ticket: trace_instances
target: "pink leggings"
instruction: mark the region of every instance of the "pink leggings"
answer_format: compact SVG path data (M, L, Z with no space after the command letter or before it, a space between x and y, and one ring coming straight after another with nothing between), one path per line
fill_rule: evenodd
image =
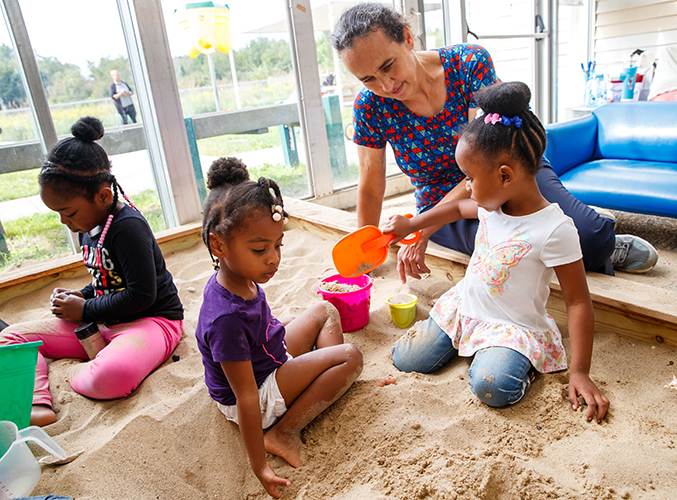
M183 320L170 320L160 317L150 317L109 327L99 324L100 332L107 345L90 361L73 365L69 374L70 385L78 393L94 399L115 399L127 396L156 368L166 360L179 343L183 325ZM83 324L61 319L45 319L11 325L0 333L0 345L42 341L38 355L33 403L52 406L48 380L48 367L45 359L78 358L88 361L88 356L73 331Z

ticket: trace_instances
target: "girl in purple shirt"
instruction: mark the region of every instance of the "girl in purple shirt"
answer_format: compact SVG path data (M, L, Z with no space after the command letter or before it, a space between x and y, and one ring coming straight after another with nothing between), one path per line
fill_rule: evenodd
M344 344L338 311L328 302L318 302L285 326L272 315L259 283L267 283L278 270L286 216L279 187L271 179L261 178L256 182L250 181L246 167L237 158L221 158L211 165L208 175L209 198L205 201L202 236L217 270L206 286L196 332L198 346L202 354L206 381L210 394L226 417L239 425L253 471L268 493L275 498L280 498L279 486L290 486L290 482L276 475L267 460L266 451L282 457L293 467L301 466L301 430L343 394L358 377L362 369L362 355L354 345Z

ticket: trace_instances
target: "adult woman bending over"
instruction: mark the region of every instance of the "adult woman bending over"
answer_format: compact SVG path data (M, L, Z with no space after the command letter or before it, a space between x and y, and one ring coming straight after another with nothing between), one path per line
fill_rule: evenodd
M438 204L470 196L460 183L465 177L454 160L459 131L475 117L477 106L474 93L498 82L491 56L482 46L463 44L427 51L414 51L414 39L406 22L399 14L383 4L363 3L345 11L335 26L332 43L348 70L365 85L354 103L354 122L360 169L357 206L359 225L379 225L386 180L385 144L391 143L399 168L409 176L415 188L417 212L421 213ZM649 243L639 238L627 235L614 237L614 220L604 217L580 202L564 188L547 160L543 159L536 180L541 193L551 203L557 203L574 222L579 233L585 269L612 275L614 268L631 272L646 272L656 264L658 254ZM426 228L417 244L401 247L398 256L398 270L403 281L407 275L417 278L429 271L424 262L427 243L431 240L443 246L469 254L473 253L478 220L472 219Z

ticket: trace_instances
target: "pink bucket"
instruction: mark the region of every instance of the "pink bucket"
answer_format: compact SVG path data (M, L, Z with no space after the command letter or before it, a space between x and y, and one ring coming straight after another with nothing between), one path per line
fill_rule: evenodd
M364 327L369 322L369 315L371 288L373 284L372 278L366 275L362 275L357 277L344 277L339 274L336 274L323 279L318 288L318 293L322 295L323 299L328 301L337 308L340 314L342 330L345 332L354 332ZM335 281L340 284L353 285L361 287L356 290L345 292L329 292L321 288L322 283L331 282Z

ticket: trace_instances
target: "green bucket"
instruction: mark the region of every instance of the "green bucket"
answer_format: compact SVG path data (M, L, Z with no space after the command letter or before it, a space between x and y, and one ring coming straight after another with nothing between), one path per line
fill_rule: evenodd
M29 427L32 405L38 349L43 341L36 341L27 343L0 346L0 420L8 420L14 422L20 430Z

